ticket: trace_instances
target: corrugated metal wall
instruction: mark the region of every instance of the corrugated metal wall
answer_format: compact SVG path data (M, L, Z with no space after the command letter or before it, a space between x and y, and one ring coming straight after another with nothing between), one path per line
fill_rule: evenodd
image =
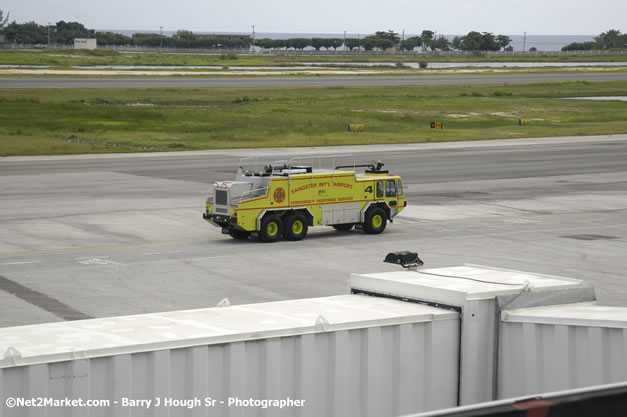
M623 328L531 323L527 322L503 322L502 327L499 393L498 397L503 398L563 390L623 381L627 381L627 329Z
M503 308L542 306L556 304L586 302L595 300L594 292L587 284L580 280L472 265L421 270L410 270L369 274L352 274L349 284L352 291L358 293L362 292L383 297L392 297L428 303L435 306L451 306L459 308L462 312L461 329L460 399L460 405L495 400L498 394L498 362L500 321L498 315Z
M109 408L8 408L2 403L0 417L27 416L358 416L389 416L455 406L457 402L458 386L459 320L452 319L322 333L167 350L0 369L0 390L4 397L44 397L122 400L123 396L136 399L172 398L186 400L209 397L226 402L231 397L262 399L279 399L287 397L306 400L304 408L236 408L218 404L214 407L170 407L150 408L113 406Z
M469 301L463 315L462 326L461 359L460 376L461 380L460 391L460 405L470 404L493 399L494 393L494 374L495 370L494 351L497 342L495 338L495 303L493 299Z

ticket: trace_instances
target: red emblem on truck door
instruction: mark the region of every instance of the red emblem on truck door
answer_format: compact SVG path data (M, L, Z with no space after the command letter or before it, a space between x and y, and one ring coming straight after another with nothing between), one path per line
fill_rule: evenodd
M276 203L282 203L285 199L286 194L284 189L282 188L277 188L275 191L273 196Z

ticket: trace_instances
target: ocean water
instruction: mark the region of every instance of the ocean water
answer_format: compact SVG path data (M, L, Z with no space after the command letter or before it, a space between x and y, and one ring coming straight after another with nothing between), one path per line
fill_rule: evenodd
M507 34L512 40L511 44L515 51L522 51L524 45L526 52L533 46L539 51L560 51L562 47L574 42L582 42L593 41L596 35L527 35L526 37L522 34ZM266 38L275 39L304 38L311 38L315 37L326 38L343 38L345 33L284 33L258 32L254 34L256 39ZM95 29L98 31L109 31L130 36L134 33L154 33L159 34L158 30L153 31L139 30L119 30ZM346 38L362 38L371 34L365 33L361 34L357 33L347 33ZM200 34L227 34L224 32L194 32ZM169 31L163 30L164 36L171 36L177 31ZM443 34L447 39L452 40L456 34ZM235 32L230 32L230 34L247 35L251 35L251 33ZM406 33L405 39L417 35Z

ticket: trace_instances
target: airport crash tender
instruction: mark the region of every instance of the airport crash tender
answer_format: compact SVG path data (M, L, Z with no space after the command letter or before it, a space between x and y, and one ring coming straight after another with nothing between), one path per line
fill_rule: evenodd
M406 205L400 176L391 174L381 168L384 164L380 162L370 164L337 166L333 169L321 170L307 166L290 163L265 165L261 172L247 171L240 165L235 181L222 181L216 182L207 199L203 218L235 239L246 239L252 235L265 242L273 242L283 238L294 241L304 239L310 226L331 226L340 231L348 231L354 227L370 234L382 233L388 224ZM357 167L366 168L360 175L356 171Z

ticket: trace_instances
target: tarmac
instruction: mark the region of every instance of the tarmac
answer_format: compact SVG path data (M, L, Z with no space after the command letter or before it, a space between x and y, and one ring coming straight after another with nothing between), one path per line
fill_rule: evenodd
M210 307L226 298L238 304L345 294L350 273L365 273L396 270L397 266L381 263L388 251L416 250L427 267L453 266L471 263L589 280L596 285L599 302L610 305L627 305L626 267L627 241L627 135L518 139L432 144L407 144L314 148L202 151L194 152L0 158L0 327L97 317ZM357 229L342 234L329 227L312 228L304 241L266 244L253 240L235 241L201 219L206 195L214 180L233 179L240 157L264 155L281 160L296 155L353 154L356 161L383 160L385 167L402 176L409 205L381 235L367 235Z

